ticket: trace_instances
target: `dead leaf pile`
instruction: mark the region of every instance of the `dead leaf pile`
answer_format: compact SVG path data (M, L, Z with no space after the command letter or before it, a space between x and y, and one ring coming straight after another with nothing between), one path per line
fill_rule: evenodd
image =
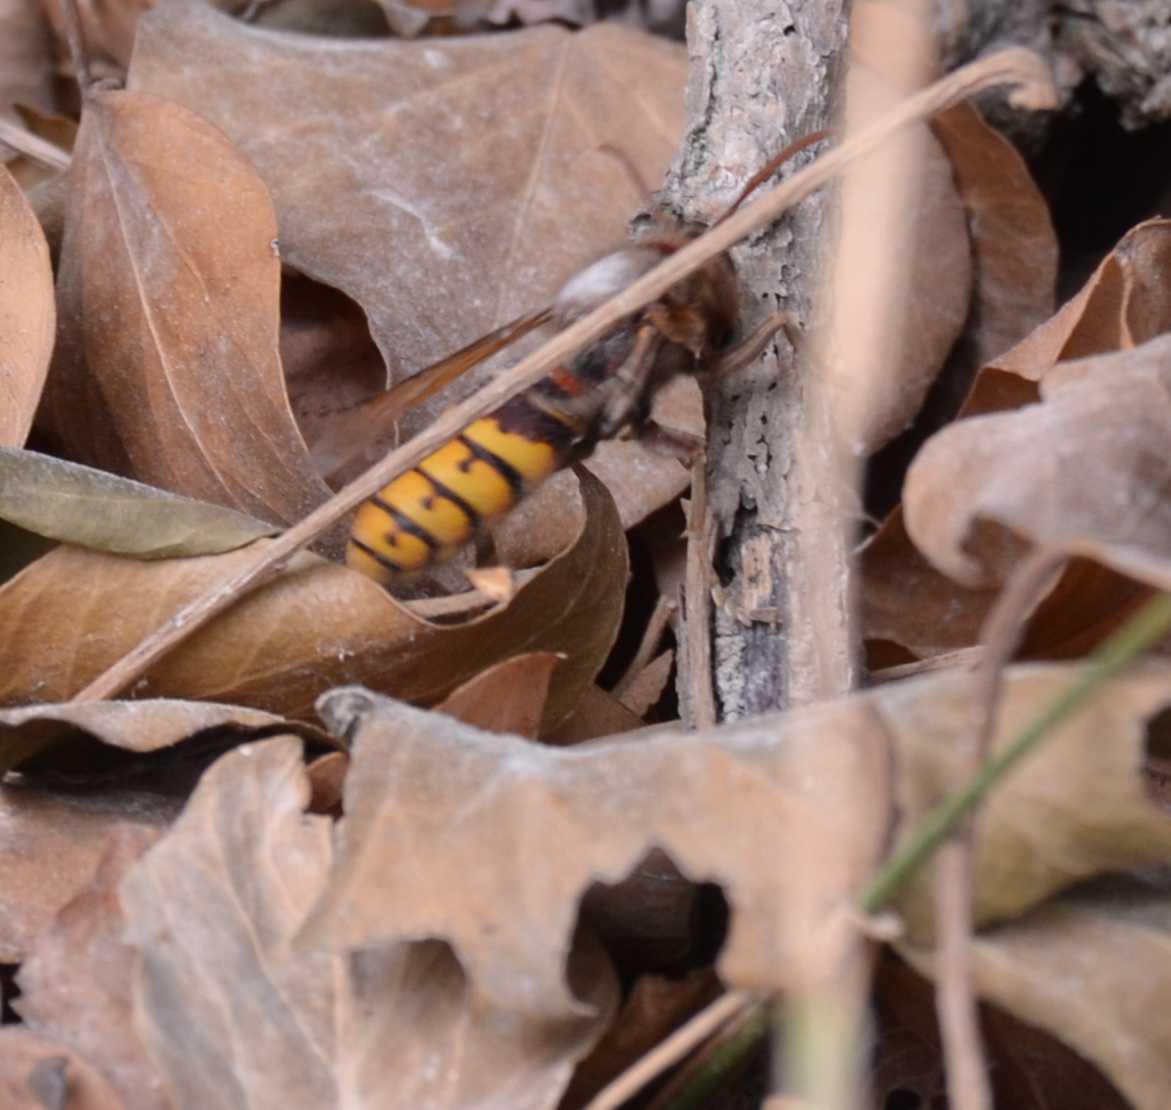
M864 648L881 684L835 701L689 733L676 718L695 655L670 622L697 599L678 592L688 468L634 440L613 441L529 498L457 564L389 593L339 563L348 525L331 528L104 701L84 691L150 635L229 582L357 472L486 383L534 334L370 435L351 470L323 476L331 426L357 405L475 339L550 302L566 278L624 239L685 134L687 50L630 25L672 22L677 4L628 5L621 22L597 22L597 4L400 1L290 5L0 0L0 142L12 143L0 190L0 1105L91 1110L227 1107L577 1108L720 1003L744 1002L705 1053L734 1038L754 999L810 990L838 970L859 942L858 897L886 859L912 842L932 808L964 787L984 690L968 665L998 592L1034 549L1068 558L1026 618L1022 663L1007 670L991 748L998 753L1083 673L1079 661L1171 578L1171 221L1150 218L1125 234L1077 294L1055 312L1059 246L1048 202L1019 152L969 105L950 109L885 152L924 161L924 200L900 217L916 250L883 263L902 296L907 342L868 353L883 391L840 399L839 432L858 454L922 432L896 505L858 557ZM1101 1106L1161 1107L1171 1083L1171 1043L1149 1015L1167 1007L1170 825L1144 770L1171 706L1171 665L1156 659L1118 677L993 790L974 821L972 965L1005 1105L1043 1108L1076 1066ZM908 879L889 908L899 921L876 978L875 1095L933 1098L941 1091L940 1049L922 978L938 975L936 896L929 867ZM663 427L702 437L705 417L697 383L686 379L654 397ZM708 191L715 220L756 166L730 166ZM872 223L864 187L843 199L843 228L863 237ZM691 1082L702 1052L638 1105L663 1106ZM850 91L879 113L899 96L855 71ZM940 395L967 393L940 421ZM69 40L77 14L88 49Z

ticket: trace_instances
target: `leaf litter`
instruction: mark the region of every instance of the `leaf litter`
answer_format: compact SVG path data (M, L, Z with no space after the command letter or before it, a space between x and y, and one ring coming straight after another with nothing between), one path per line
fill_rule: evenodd
M98 92L86 102L69 177L48 183L67 195L52 373L48 250L18 190L0 201L0 247L38 280L0 291L0 317L37 342L7 345L0 517L61 544L0 585L0 752L0 853L14 878L0 900L0 959L19 964L18 1027L0 1032L0 1085L12 1106L350 1105L554 1106L568 1089L592 1094L718 990L710 969L692 972L693 991L655 981L649 948L619 947L612 923L648 938L669 919L634 892L661 858L685 907L703 882L720 884L730 915L716 965L726 988L800 989L837 961L856 924L849 905L887 852L901 847L934 803L963 784L977 688L964 669L998 585L1032 546L1078 556L1032 618L1026 654L1078 656L1170 576L1162 527L1166 224L1153 220L1130 231L1072 302L1050 316L1056 249L1046 206L1019 156L968 108L935 121L955 249L924 258L910 306L946 328L905 365L895 416L865 413L875 427L906 424L936 375L983 363L960 415L918 453L901 506L864 553L867 635L915 657L950 652L951 667L825 705L700 733L640 729L676 657L666 644L624 708L603 668L622 627L628 564L623 531L679 497L687 471L632 444L608 444L595 463L614 500L588 477L563 476L496 533L496 556L520 572L512 596L401 603L316 555L304 555L149 671L126 702L62 704L156 627L263 549L270 526L298 520L330 494L313 465L314 420L417 368L547 297L567 274L623 237L623 220L647 199L601 143L627 150L653 184L683 130L681 49L610 25L573 35L558 26L470 39L333 42L251 28L207 8L165 1L135 28L137 6L84 10L97 73L130 68L130 92ZM1165 1055L1144 1019L1167 993L1157 975L1135 980L1134 950L1159 953L1165 893L1157 883L1070 888L1071 884L1166 862L1169 831L1141 772L1147 726L1168 702L1166 669L1156 662L1123 678L998 788L979 815L974 874L974 983L983 996L1077 1049L1139 1107L1159 1106ZM997 732L1000 745L1078 673L1052 664L1009 671ZM929 875L916 875L898 897L902 954L929 972L935 910ZM302 283L315 333L298 349L281 282ZM403 439L451 403L444 397L409 414L394 434ZM318 695L328 733L355 749L320 754L325 733L308 724ZM16 80L47 114L57 107L31 68ZM610 1058L581 1064L610 1027ZM681 427L703 432L695 396Z
M0 360L0 446L21 446L28 434L49 367L56 314L47 242L31 209L8 170L0 166L0 274L6 275L0 281L0 332L5 338L5 348Z
M548 26L510 35L411 43L306 40L251 29L202 5L163 3L141 22L129 87L176 100L222 128L251 160L272 194L280 226L280 251L284 264L351 297L365 314L392 384L509 320L548 302L567 277L625 239L625 220L649 199L607 145L624 153L647 183L660 179L683 127L684 54L680 46L604 22L577 35ZM688 479L680 463L635 443L603 444L591 466L613 491L629 527L682 492ZM329 362L299 377L295 387L323 411L339 404L339 366ZM482 385L486 374L473 372L451 392L406 414L397 430L400 443L431 420L442 407ZM564 491L538 492L536 503L547 521ZM541 555L568 542L568 532L555 532ZM369 388L367 368L359 365L354 389ZM486 120L508 121L484 142ZM692 413L687 428L702 434L702 419ZM274 70L286 75L279 85L267 78Z
M1021 409L1027 421L1054 410L1037 403L1049 375L1066 360L1106 354L1123 347L1123 306L1134 318L1144 341L1171 327L1171 315L1153 315L1162 299L1149 293L1171 242L1168 222L1154 219L1130 231L1074 297L1024 339L980 371L954 425L936 434L942 442L950 435L968 436L966 418ZM947 566L966 580L959 585L908 535L907 502L894 510L864 550L864 617L867 639L891 641L922 657L974 644L998 585L1023 552L1022 542L1004 529L986 528L971 540L984 546L975 556L983 566L984 583L975 580L970 560L953 553ZM1084 574L1071 592L1080 602L1072 610L1064 599L1070 592L1060 591L1034 617L1027 642L1038 652L1059 653L1061 643L1077 643L1069 626L1086 600L1085 627L1096 628L1103 605L1120 607L1117 580L1094 584ZM1054 452L1076 449L1073 441L1055 439L1051 429L1046 450L1033 451L1037 440L1000 454L991 469L1006 475L1020 498L1078 497L1085 485L1061 471L1017 481L1022 466L1041 466ZM931 439L916 461L917 532L944 530L951 510L936 499L934 509L926 503L931 467L955 465L950 448L939 449ZM1090 532L1081 538L1093 540L1100 524L1091 518L1098 511L1107 519L1121 509L1116 497L1144 497L1140 488L1124 490L1116 485L1086 499L1087 510L1080 518ZM1100 414L1095 438L1115 441L1124 453L1133 430L1128 420L1115 418ZM964 481L953 489L958 506L983 478L980 469L963 469ZM1108 469L1103 469L1091 481L1111 482ZM1033 534L1028 537L1037 542L1058 538ZM1158 413L1148 413L1143 421L1156 421ZM1090 462L1098 456L1086 451L1082 458ZM905 605L907 595L917 598L914 606ZM1095 592L1105 600L1093 603Z
M564 651L568 660L554 672L547 718L550 729L570 715L583 688L592 683L614 640L621 615L628 557L612 503L598 481L583 473L579 532L574 543L518 588L509 605L466 615L462 623L433 623L395 601L366 577L307 553L294 557L280 577L249 597L151 670L134 690L137 696L208 700L247 705L299 719L310 719L314 698L332 686L355 681L411 701L434 703L488 666L527 650ZM251 546L209 556L143 561L61 545L0 587L0 704L67 700L137 643L152 628L253 557ZM39 613L35 626L22 618L30 610ZM69 594L60 590L61 582L77 583Z
M70 196L58 281L63 321L44 407L56 441L77 460L183 494L284 523L294 522L323 500L329 490L311 468L287 400L277 345L279 270L276 219L267 190L244 159L212 125L175 104L138 93L102 92L86 108L71 166Z

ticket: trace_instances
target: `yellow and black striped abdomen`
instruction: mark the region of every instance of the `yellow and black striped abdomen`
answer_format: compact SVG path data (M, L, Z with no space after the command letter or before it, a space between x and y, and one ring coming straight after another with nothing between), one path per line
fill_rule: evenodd
M475 534L481 523L508 512L521 498L563 465L573 437L572 428L521 395L490 415L474 422L411 470L392 481L358 510L345 560L350 567L386 584L397 574L413 572L450 557Z

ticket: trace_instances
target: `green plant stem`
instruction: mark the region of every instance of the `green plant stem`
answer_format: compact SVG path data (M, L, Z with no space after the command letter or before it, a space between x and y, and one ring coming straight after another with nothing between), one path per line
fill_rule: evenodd
M860 908L868 914L875 913L889 903L903 883L926 862L959 823L1012 768L1034 749L1047 734L1086 703L1103 685L1116 676L1140 654L1153 646L1171 631L1171 594L1163 593L1152 599L1092 654L1084 673L1037 715L1012 742L992 757L967 787L944 801L928 813L911 842L889 860L863 891L859 899Z
M903 883L925 863L961 821L1009 771L1038 745L1053 729L1088 702L1099 689L1171 632L1171 594L1163 593L1153 598L1090 656L1082 675L1040 712L1005 748L992 757L968 786L929 812L912 840L883 867L862 892L857 903L866 914L873 914L889 903ZM707 1095L746 1057L759 1039L767 1033L772 1008L762 1003L758 1012L719 1051L673 1104L671 1110L700 1105L695 1099Z

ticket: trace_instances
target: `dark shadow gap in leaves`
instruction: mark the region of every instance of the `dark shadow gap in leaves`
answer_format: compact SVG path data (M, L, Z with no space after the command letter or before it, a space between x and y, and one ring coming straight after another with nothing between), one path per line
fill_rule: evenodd
M1048 141L1032 167L1036 180L1049 201L1061 249L1058 289L1059 303L1074 294L1129 228L1167 209L1166 183L1171 176L1171 123L1134 132L1121 126L1116 104L1107 98L1090 79L1081 84L1075 95L1076 110L1064 113L1055 122Z
M252 743L294 731L296 726L281 722L265 728L241 728L229 725L204 729L169 747L146 753L133 752L102 743L79 731L76 740L63 742L21 764L19 772L8 775L5 783L79 794L100 793L111 788L138 790L167 797L183 798L190 794L204 771L224 753L245 743ZM306 740L305 758L311 759L333 749L313 740Z

